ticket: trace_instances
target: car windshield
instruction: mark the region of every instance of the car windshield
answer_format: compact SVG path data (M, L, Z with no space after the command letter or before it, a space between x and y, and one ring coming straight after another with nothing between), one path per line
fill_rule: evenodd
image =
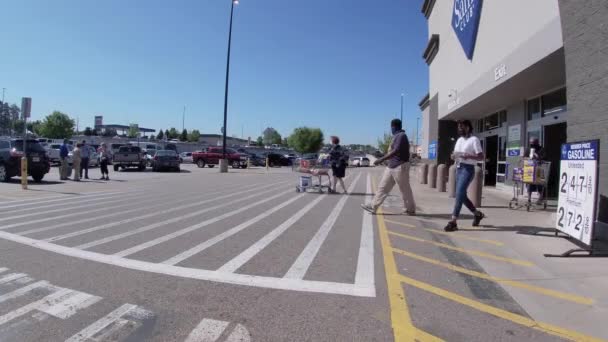
M161 150L156 152L156 156L175 156L178 154L175 151L171 150Z
M127 152L136 153L140 153L141 151L142 150L138 147L134 146L124 146L119 148L119 153L129 153Z
M34 140L27 140L27 151L30 152L46 152L46 150L42 147L38 141ZM23 151L23 140L18 140L14 141L13 146L14 147L16 151Z

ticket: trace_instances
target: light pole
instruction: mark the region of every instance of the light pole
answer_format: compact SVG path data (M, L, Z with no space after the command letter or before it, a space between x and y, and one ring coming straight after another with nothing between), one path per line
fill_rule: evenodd
M418 142L419 136L419 132L418 130L420 117L417 117L416 132L416 146L417 150L418 148L419 140Z
M403 107L404 95L406 94L402 93L401 94L401 110L400 119L403 125Z
M183 109L182 124L182 133L185 128L185 120L186 106L184 105Z
M239 3L239 0L232 0L231 3L230 21L229 28L228 46L227 55L226 76L225 87L224 112L223 122L222 153L222 162L220 166L220 172L225 174L228 170L228 162L226 158L226 147L227 125L228 100L229 82L230 59L231 51L231 39L232 33L233 19L234 5Z

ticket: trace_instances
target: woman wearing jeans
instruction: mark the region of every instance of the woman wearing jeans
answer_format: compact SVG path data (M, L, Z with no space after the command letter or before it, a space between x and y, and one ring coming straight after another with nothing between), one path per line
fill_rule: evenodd
M452 157L456 162L457 169L456 174L456 200L451 219L443 230L450 232L458 230L457 222L463 203L474 215L473 226L478 226L480 222L484 217L484 214L475 208L473 204L467 196L467 190L474 177L476 163L483 160L484 156L479 139L472 135L473 128L470 120L458 121L458 133L460 136L456 143Z

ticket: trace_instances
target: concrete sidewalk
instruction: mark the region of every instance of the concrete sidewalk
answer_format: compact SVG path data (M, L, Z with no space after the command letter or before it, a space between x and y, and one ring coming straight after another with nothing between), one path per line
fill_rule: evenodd
M605 321L608 316L608 258L594 257L546 258L545 253L559 254L578 247L566 238L554 236L554 213L550 211L536 211L528 212L524 209L510 210L508 204L511 197L508 193L486 188L483 193L482 210L487 216L480 227L471 227L472 215L463 207L462 216L459 222L460 231L448 234L442 234L442 239L448 239L450 243L463 249L477 251L515 260L524 260L532 264L531 267L521 267L507 263L498 263L477 255L470 255L489 276L505 280L514 280L524 285L511 287L508 281L503 281L499 283L535 321L544 322L603 339L608 339L608 332ZM411 183L417 203L418 217L396 216L386 216L386 220L398 221L404 223L415 224L416 228L426 229L441 233L452 211L454 200L448 197L447 193L440 193L426 185L419 184L416 168L412 168ZM398 189L385 202L384 211L388 213L400 213L403 207ZM527 285L541 287L547 291L531 291L522 287ZM562 297L551 295L551 291L570 294ZM496 241L495 245L479 241ZM379 175L380 167L375 172Z

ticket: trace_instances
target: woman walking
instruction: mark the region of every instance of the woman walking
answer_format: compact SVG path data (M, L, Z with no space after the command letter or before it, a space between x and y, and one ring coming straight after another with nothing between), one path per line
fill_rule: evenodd
M110 180L109 175L108 164L111 156L106 144L107 143L102 143L98 150L99 155L100 159L100 168L102 176L100 179L103 180Z
M337 136L333 136L329 139L331 139L332 147L329 153L331 166L332 170L333 180L331 190L332 193L336 193L338 180L342 188L344 194L347 194L347 190L344 183L343 178L345 177L345 173L347 165L347 156L345 151L340 144L340 140Z
M81 156L81 148L82 144L78 143L72 152L73 156L72 159L73 163L74 181L80 181L80 176Z
M481 220L485 217L483 213L475 208L473 204L467 196L467 190L474 177L476 162L484 160L484 154L479 139L472 135L473 129L470 120L458 121L458 133L460 136L456 143L452 157L456 162L457 171L456 172L456 200L451 219L443 230L450 232L458 230L457 222L463 203L474 215L473 226L478 226Z

